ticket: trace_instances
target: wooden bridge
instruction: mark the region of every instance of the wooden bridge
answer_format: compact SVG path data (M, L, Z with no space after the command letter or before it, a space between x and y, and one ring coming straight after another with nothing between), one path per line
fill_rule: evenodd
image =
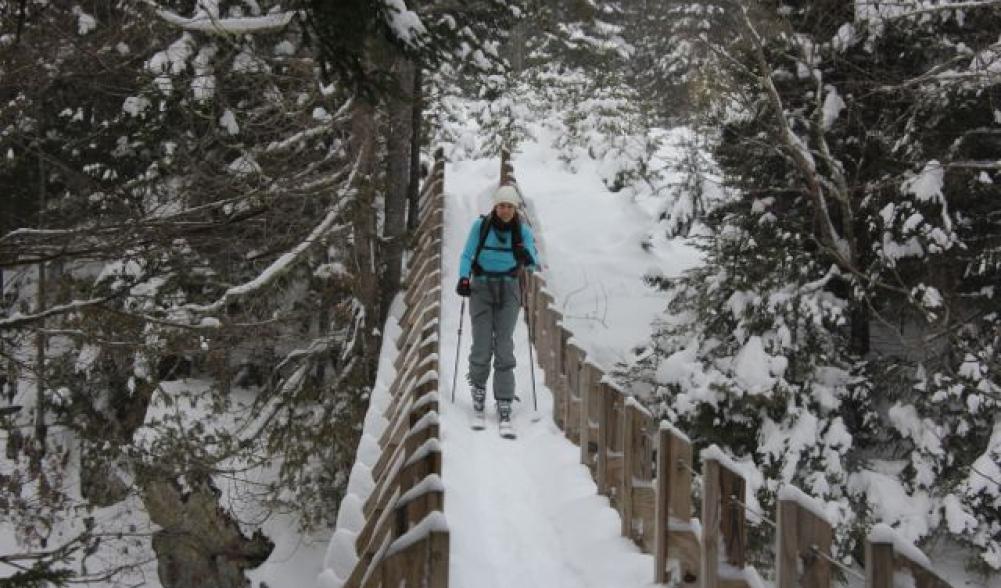
M653 557L650 582L706 588L764 587L763 575L773 578L776 588L828 588L839 577L863 573L846 567L831 554L834 531L820 503L792 486L780 491L775 514L761 518L774 527L775 567L764 575L747 564L747 486L737 463L715 446L701 450L696 471L692 441L671 424L654 418L643 406L617 387L574 341L573 333L565 328L543 272L530 275L526 307L537 359L553 397L552 419L567 438L580 447L580 460L621 518L621 534ZM442 454L450 450L439 434L441 409L448 410L441 381L442 299L445 164L440 150L421 196L422 223L413 238L403 313L395 343L395 377L385 398L373 398L374 419L366 420L366 435L378 441L374 452L359 452L359 465L372 480L359 505L363 520L348 534L356 558L342 586L398 588L402 586L443 588L449 585L450 537L444 506L447 498L442 477ZM867 537L863 585L872 588L891 588L901 575L910 577L917 588L947 588L924 555L881 524ZM502 183L514 183L514 171L505 155L501 167ZM692 500L695 481L702 491L698 510Z

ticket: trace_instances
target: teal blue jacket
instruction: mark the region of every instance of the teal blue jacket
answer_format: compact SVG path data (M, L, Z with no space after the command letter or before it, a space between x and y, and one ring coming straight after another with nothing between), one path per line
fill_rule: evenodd
M483 270L489 272L503 273L515 269L517 265L512 248L512 242L510 231L498 231L496 227L491 227L478 258L478 263ZM472 225L463 250L460 265L460 277L471 279L473 258L479 241L482 224L487 219L480 217ZM524 222L519 222L522 244L536 263L526 269L535 270L538 265L538 256L532 232Z

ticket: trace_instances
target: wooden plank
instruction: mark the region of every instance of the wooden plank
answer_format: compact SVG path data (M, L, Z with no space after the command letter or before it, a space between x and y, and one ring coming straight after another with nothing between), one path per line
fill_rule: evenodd
M867 541L866 546L866 588L892 588L894 571L894 549L892 543L875 543Z
M720 482L721 498L723 502L721 524L723 543L725 550L725 561L738 569L743 569L746 564L747 533L745 508L742 503L746 503L746 486L744 478L739 474L721 466L720 471Z
M601 381L603 377L601 370L590 364L587 366L588 372L589 400L588 411L588 437L589 467L591 468L593 477L597 481L597 464L600 444L599 433L599 423L603 398Z
M679 582L682 586L694 588L695 586L702 587L699 581L699 571L701 567L701 545L700 538L696 536L692 529L668 531L668 539L670 558L679 562L681 570Z
M677 481L674 486L678 491L671 494L671 511L675 517L685 522L693 515L693 504L691 490L693 483L693 455L694 451L690 441L674 435L672 439L671 449L675 471L672 478Z
M827 521L806 509L799 507L798 518L799 552L807 556L800 558L803 562L803 570L799 582L803 588L831 588L833 577L832 565L829 560L814 552L814 550L830 557L833 540L833 529Z
M919 563L913 561L904 554L899 552L895 552L894 563L894 569L895 573L910 573L913 579L916 588L953 588L950 584L936 574Z
M703 464L702 476L703 482L702 520L702 542L700 579L702 588L719 588L719 575L718 571L719 559L721 510L720 464L716 461L711 459L704 459Z
M655 583L662 584L667 582L667 560L669 552L668 531L670 516L670 498L673 487L671 474L673 470L670 451L671 435L667 429L661 428L658 433L657 467L656 478L657 479L655 509L656 513L655 522L654 561L655 565L654 574Z
M776 555L776 588L797 588L799 583L798 573L799 549L799 528L798 519L799 509L797 503L790 501L780 501L777 508Z
M553 370L552 365L552 342L553 336L552 313L550 307L553 298L547 294L543 294L543 302L544 304L541 315L541 324L543 325L542 340L542 348L539 355L542 357L543 381L547 386L551 384Z
M622 438L623 458L623 465L620 479L621 489L620 507L621 517L621 535L629 539L633 539L633 489L634 463L637 458L634 437L636 421L635 416L637 412L635 407L630 406L620 412L620 426Z
M579 445L581 436L581 419L580 415L582 406L581 399L580 383L582 374L582 361L584 353L580 348L573 344L567 344L567 384L569 403L567 418L567 436L573 442Z
M590 433L590 414L589 409L591 405L591 392L590 368L584 363L582 358L581 368L579 374L577 388L580 401L578 431L578 442L580 449L580 463L591 468L591 457L590 444L593 438Z
M657 495L654 486L643 486L633 488L633 510L634 522L639 520L640 526L634 531L636 540L644 553L654 554L655 550L656 506Z
M653 463L655 452L653 446L654 439L653 432L657 428L652 416L637 409L635 414L636 422L636 431L634 437L636 459L633 465L633 476L632 501L634 533L634 539L645 553L653 553L654 546L655 508L656 494L654 488L654 476Z
M570 388L567 376L562 374L557 377L556 387L559 391L558 396L560 400L558 407L559 416L557 422L566 437L570 439L572 427L570 420L570 408L572 401L570 394Z
M446 532L436 531L430 534L428 570L429 570L427 582L421 585L430 588L447 588L448 584L449 568L450 533Z
M561 404L560 409L561 413L560 418L562 425L562 429L569 438L569 427L571 399L568 375L568 342L572 338L572 334L563 326L563 320L561 314L558 329L558 339L556 363L557 365L557 384L561 390Z
M604 391L604 409L607 416L605 423L606 429L604 450L605 458L604 465L605 495L609 497L611 504L621 513L621 506L622 486L621 482L622 456L622 437L621 416L624 400L622 393L613 386L606 384L601 384Z
M604 385L599 385L594 390L599 399L598 423L596 481L599 494L609 496L608 463L610 439L611 401L612 390Z
M580 414L581 402L579 397L572 394L572 387L570 387L569 402L569 408L567 420L567 437L574 444L579 446L580 442Z

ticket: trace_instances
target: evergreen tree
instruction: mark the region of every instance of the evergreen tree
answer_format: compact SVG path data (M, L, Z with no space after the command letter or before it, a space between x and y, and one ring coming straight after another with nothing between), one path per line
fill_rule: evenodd
M779 484L792 481L838 505L841 553L857 555L861 528L886 515L875 492L881 482L929 499L922 523L888 519L914 541L944 534L976 547L980 565L998 569L998 436L990 413L998 401L992 280L996 280L996 144L993 140L996 44L991 24L1001 16L996 6L962 7L904 2L851 5L829 2L795 4L727 2L712 17L705 36L713 77L701 81L700 124L714 140L713 155L727 185L742 197L710 215L705 265L667 288L672 295L672 319L656 336L656 349L641 377L653 385L653 398L664 413L690 424L704 443L719 442L739 454L752 455L767 477L761 498L767 502ZM901 476L880 465L909 455Z

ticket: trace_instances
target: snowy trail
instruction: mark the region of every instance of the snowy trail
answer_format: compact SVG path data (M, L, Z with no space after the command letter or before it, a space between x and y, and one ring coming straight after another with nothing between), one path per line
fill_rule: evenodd
M496 183L496 161L476 161L447 172L442 334L443 418L443 476L446 487L446 515L451 531L450 585L459 588L620 588L652 585L653 560L619 535L619 516L598 493L586 468L579 464L579 449L565 438L552 421L552 395L541 383L542 372L535 369L541 421L531 422L532 404L526 328L522 315L515 336L518 366L515 374L522 403L516 403L514 419L518 440L504 440L497 434L496 417L488 391L488 425L486 431L474 431L469 428L470 392L464 378L470 343L468 311L465 319L454 405L450 403L461 299L454 293L460 253L473 218L489 209L489 195Z

